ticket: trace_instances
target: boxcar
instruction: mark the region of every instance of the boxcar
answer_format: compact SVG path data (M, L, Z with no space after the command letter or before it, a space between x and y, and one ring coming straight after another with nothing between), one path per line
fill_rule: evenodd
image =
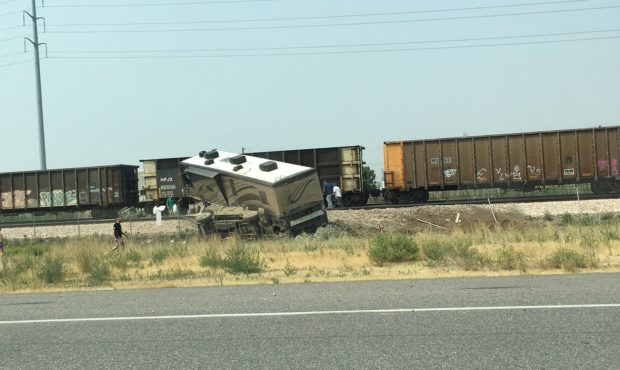
M343 192L343 204L346 206L361 206L366 204L368 200L369 194L364 188L363 181L363 154L364 146L351 146L316 148L276 151L258 152L246 153L249 155L294 164L315 168L322 184L326 181L339 185Z
M590 183L593 193L602 194L618 191L620 176L618 161L620 157L620 126L600 127L593 128L519 133L496 135L384 142L384 177L386 189L385 198L390 204L412 201L422 202L428 200L428 191L486 188L512 188L530 191L536 187L553 184Z
M141 202L155 202L166 199L170 197L177 199L187 196L182 177L180 166L180 162L190 157L163 158L157 159L148 159L140 160L143 167L143 173L141 174L140 195Z
M11 212L45 210L85 209L98 210L110 210L138 204L137 173L138 166L122 165L59 169L39 171L0 173L0 193L1 197L0 212Z

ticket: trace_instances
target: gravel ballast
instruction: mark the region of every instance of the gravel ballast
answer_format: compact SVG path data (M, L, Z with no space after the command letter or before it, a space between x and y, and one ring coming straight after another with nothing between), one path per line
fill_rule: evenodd
M440 205L377 209L351 210L328 210L328 217L331 223L341 224L353 229L360 228L379 231L408 230L419 227L428 227L427 222L437 226L448 228L458 222L492 222L497 223L516 219L541 218L546 215L557 216L565 214L591 214L616 213L620 208L620 199L609 199L605 200L595 200L525 203L509 203L486 205ZM3 227L4 239L41 238L54 238L99 235L109 235L112 239L112 221L108 224L89 224L58 226ZM161 225L157 225L154 218L137 221L124 221L123 228L128 234L137 235L165 236L179 232L196 232L197 228L191 219L162 220Z

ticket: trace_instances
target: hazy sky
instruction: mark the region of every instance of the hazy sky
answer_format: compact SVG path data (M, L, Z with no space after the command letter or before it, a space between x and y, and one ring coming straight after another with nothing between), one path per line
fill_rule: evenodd
M576 128L620 124L620 1L602 0L560 1L528 0L431 1L379 0L245 0L48 0L36 12L45 19L45 34L42 20L39 41L47 44L47 57L43 46L41 66L48 168L139 163L140 159L193 155L204 149L263 151L351 145L364 145L366 161L380 176L383 170L382 147L384 141ZM30 10L30 0L0 0L0 172L40 169L33 54L30 44L25 54L23 37L33 35L30 20L22 27L22 10Z

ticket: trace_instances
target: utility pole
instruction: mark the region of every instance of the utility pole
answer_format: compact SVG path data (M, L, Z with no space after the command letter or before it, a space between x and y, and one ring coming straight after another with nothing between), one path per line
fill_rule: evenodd
M33 40L26 38L34 47L34 55L36 79L37 101L38 118L39 138L40 162L41 170L47 170L46 159L46 155L44 131L43 111L42 100L41 76L40 73L39 46L46 43L38 43L38 30L37 23L39 19L45 19L43 18L38 18L36 14L36 7L35 0L32 0L32 15L26 11L23 12L31 18L33 27Z

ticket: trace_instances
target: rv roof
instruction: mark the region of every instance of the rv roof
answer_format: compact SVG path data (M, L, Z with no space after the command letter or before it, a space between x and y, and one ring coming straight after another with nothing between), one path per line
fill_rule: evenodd
M205 164L208 160L199 156L193 156L181 162L183 164L192 167L199 168L216 173L223 173L239 177L247 178L273 184L291 177L307 172L313 172L313 168L277 161L255 157L243 154L234 153L217 150L219 156L213 159L213 163L209 164ZM259 166L267 162L277 162L277 169L266 171L260 169ZM239 165L231 163L230 159L241 155L245 157L245 162L239 164ZM241 166L241 168L234 170L237 166Z

